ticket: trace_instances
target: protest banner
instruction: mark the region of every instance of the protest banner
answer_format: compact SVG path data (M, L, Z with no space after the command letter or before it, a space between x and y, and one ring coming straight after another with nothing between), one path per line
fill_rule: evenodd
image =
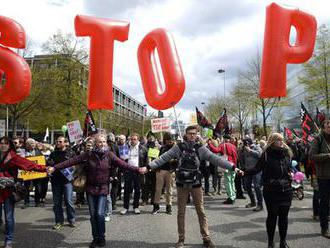
M24 181L32 180L36 179L48 177L46 172L39 172L31 171L19 170L18 174L18 178L23 180ZM44 156L34 156L30 157L27 157L25 158L40 165L46 165L46 161Z

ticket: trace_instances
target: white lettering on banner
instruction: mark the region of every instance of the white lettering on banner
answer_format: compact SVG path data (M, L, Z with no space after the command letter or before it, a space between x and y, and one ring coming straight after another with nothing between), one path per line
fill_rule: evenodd
M77 121L74 121L67 123L69 138L70 142L76 142L80 141L83 137L83 132L81 128L79 120L75 120Z
M170 121L171 123L170 119L166 118L156 118L151 120L151 130L153 133L162 132L170 132L171 128Z

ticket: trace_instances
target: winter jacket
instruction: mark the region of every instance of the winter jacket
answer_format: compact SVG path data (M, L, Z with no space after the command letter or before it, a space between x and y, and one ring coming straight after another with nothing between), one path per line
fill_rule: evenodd
M262 175L263 187L264 191L282 192L291 190L291 184L292 180L291 171L291 159L288 153L288 151L283 148L274 148L270 147L264 152L263 152L261 157L256 165L256 173L262 171Z
M58 149L55 149L50 155L48 160L47 163L48 166L54 166L54 165L65 161L73 157L75 155L74 154L71 150L67 149L63 151ZM54 183L61 184L65 184L69 183L69 181L60 170L58 170L53 173L51 177L51 182Z
M80 155L74 157L64 162L58 164L53 167L57 170L70 167L74 165L80 164L85 162L85 169L87 178L86 185L86 189L87 193L94 195L108 195L109 193L110 171L116 166L122 167L123 169L127 169L133 171L138 172L138 167L131 166L116 156L113 152L109 151L103 153L99 153L95 151L90 152L86 152Z
M0 177L8 177L12 178L17 179L18 173L18 169L23 170L30 171L32 170L42 172L46 172L46 168L44 165L40 165L36 164L33 162L24 158L17 154L13 151L9 151L0 164ZM0 203L2 203L11 195L12 191L7 189L2 189L4 190L0 190Z
M140 144L139 145L138 149L139 155L139 167L144 167L148 166L149 161L148 160L148 151L146 147ZM130 145L129 148L130 150Z
M242 170L244 170L245 174L248 175L255 174L256 170L256 165L262 153L262 149L258 146L257 145L253 145L249 148L252 150L248 151L244 148L243 147L242 155L240 163L241 167L242 165Z
M322 179L330 179L330 135L327 135L323 130L319 135L315 137L314 141L311 146L310 153L310 159L314 161L315 162L316 172L317 178Z

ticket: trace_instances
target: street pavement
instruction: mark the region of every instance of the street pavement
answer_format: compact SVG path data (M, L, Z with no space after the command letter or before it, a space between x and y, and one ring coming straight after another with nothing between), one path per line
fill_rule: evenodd
M23 203L17 204L15 215L16 221L14 243L14 247L30 248L71 247L75 248L88 246L92 238L87 205L77 210L77 228L66 226L61 230L57 231L51 230L54 222L51 200L51 195L48 195L46 207L42 208L31 207L23 210L19 208ZM219 196L205 196L205 207L208 218L211 236L218 247L229 248L248 248L267 247L267 237L265 229L265 222L266 210L256 213L244 207L248 200L237 200L235 205L226 206L221 203L225 199L225 195ZM132 211L127 215L123 216L119 214L123 203L119 200L118 207L110 221L106 223L106 231L107 247L130 248L142 247L147 248L164 248L173 247L177 239L176 204L174 200L173 216L165 215L165 206L161 206L161 213L154 215L150 214L152 206L141 206L141 215L135 215ZM302 201L294 200L290 212L289 218L288 243L291 248L330 248L330 241L320 236L320 230L319 223L312 220L312 195L310 189ZM200 235L198 222L194 207L188 205L186 213L186 247L202 247L202 241ZM279 246L278 232L276 232L276 247ZM5 229L1 226L0 233ZM1 234L1 241L5 238Z

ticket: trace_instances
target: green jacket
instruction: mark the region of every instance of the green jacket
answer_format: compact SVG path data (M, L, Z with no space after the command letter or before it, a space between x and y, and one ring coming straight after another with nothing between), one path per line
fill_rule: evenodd
M330 142L327 142L324 136L325 135L323 131L317 136L316 136L314 141L311 146L310 153L310 158L315 162L316 172L317 178L324 179L330 179Z

